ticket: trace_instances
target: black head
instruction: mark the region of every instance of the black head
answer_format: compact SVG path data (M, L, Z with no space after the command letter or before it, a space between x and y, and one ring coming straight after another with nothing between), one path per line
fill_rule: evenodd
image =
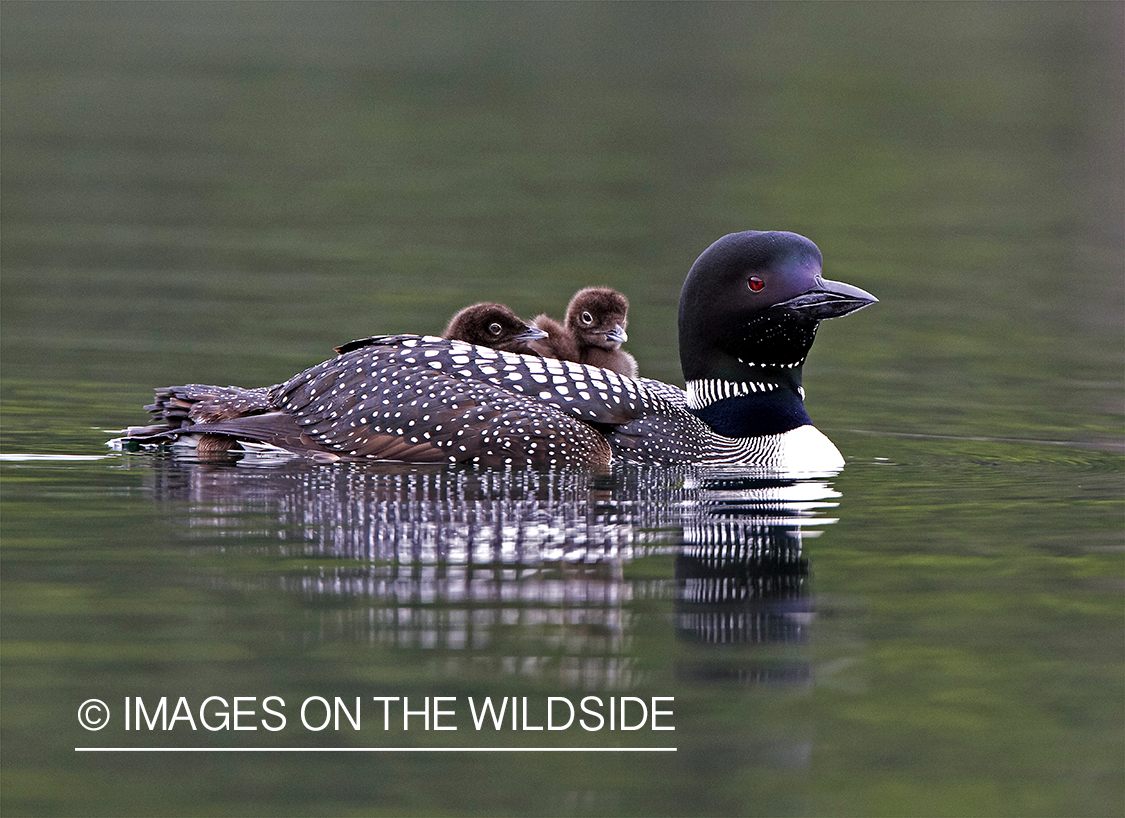
M592 346L610 350L619 349L621 344L627 340L626 328L627 322L628 300L622 293L608 287L588 287L577 292L568 306L566 317L566 326L582 346Z
M795 233L747 231L724 236L703 252L690 269L681 294L679 314L680 352L684 376L689 380L712 378L731 380L770 380L791 372L799 386L799 370L814 340L819 321L848 314L877 301L872 295L849 285L824 279L821 275L822 255L813 242Z
M462 309L454 315L442 335L446 340L458 340L503 351L526 353L531 351L526 345L530 341L545 337L546 333L537 328L530 326L519 318L506 306L494 303L479 303Z

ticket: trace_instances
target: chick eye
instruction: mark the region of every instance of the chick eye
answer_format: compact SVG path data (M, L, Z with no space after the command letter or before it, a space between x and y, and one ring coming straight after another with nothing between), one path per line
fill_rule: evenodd
M587 311L583 311L580 316L581 320L584 324L590 324L593 322L593 318L591 314Z
M489 325L488 330L492 335L499 335L502 330L501 324L494 322Z
M761 291L765 287L765 282L759 277L753 276L748 279L748 285L749 289L755 292Z

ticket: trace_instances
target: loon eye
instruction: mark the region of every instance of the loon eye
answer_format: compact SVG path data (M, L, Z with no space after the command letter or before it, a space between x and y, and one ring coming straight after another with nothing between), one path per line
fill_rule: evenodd
M499 335L502 330L501 324L494 322L489 325L488 330L492 335Z
M593 318L590 312L586 311L583 311L580 317L583 324L590 324L593 322Z
M749 289L755 292L761 291L765 287L765 282L759 277L753 276L748 279L748 285Z

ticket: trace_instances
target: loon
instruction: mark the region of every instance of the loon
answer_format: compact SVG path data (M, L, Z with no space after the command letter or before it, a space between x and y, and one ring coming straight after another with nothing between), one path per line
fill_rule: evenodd
M546 332L521 320L506 306L494 303L479 303L461 310L453 316L442 335L446 340L457 340L509 352L525 352L528 342L533 342L546 337Z
M612 370L621 375L634 378L638 375L635 358L619 348L628 339L625 329L627 322L628 300L622 293L607 287L587 287L577 292L568 305L564 324L544 314L539 315L532 321L533 325L546 332L547 338L530 344L531 350L548 357L572 361Z
M202 452L234 447L279 449L326 459L372 459L419 463L603 467L613 462L714 464L789 472L823 472L841 469L845 462L832 442L813 426L804 408L801 372L820 321L848 314L878 301L860 288L822 278L822 254L812 241L795 233L747 231L721 237L701 254L687 273L679 305L680 358L687 389L645 378L630 378L601 367L509 352L432 336L402 335L374 337L275 386L255 389L193 385L157 389L150 426L129 428L122 443L196 442Z

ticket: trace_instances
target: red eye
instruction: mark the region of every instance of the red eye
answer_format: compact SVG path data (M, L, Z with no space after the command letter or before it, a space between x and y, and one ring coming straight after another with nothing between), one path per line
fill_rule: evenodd
M766 283L760 278L755 275L748 280L748 286L752 291L757 292L763 289Z

